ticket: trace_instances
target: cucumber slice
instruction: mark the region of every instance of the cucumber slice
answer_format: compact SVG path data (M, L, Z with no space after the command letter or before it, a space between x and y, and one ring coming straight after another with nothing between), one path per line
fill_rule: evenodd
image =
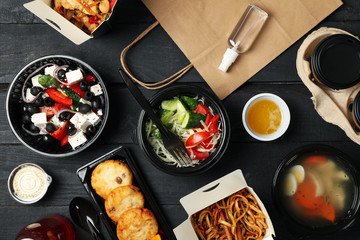
M161 108L165 110L174 111L176 111L178 107L178 105L179 99L175 98L176 99L162 101L161 104Z
M188 109L186 105L180 100L178 98L178 102L177 111L180 112L186 112Z
M186 111L184 112L182 112L178 113L177 117L177 121L179 124L183 124L182 123L187 113Z
M183 102L188 106L189 110L195 110L200 102L197 100L193 98L185 96L181 96L180 99Z
M182 128L188 129L193 128L199 127L201 125L201 121L205 121L206 119L206 115L198 113L190 112L186 112L185 118L183 120L182 125L181 123Z
M170 118L174 115L174 112L173 111L165 110L160 118L160 119L164 124L168 122Z

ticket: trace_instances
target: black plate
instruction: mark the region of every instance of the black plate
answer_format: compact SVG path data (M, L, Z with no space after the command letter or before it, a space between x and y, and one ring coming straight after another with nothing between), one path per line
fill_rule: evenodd
M220 118L219 118L222 135L215 151L211 153L209 157L203 160L198 164L193 167L182 168L167 164L157 156L147 139L145 131L145 124L148 119L148 117L144 110L141 111L138 124L136 131L137 141L140 146L151 161L152 164L159 169L169 174L181 176L186 176L198 174L205 172L217 163L221 158L225 152L229 143L230 135L230 124L229 117L225 108L221 101L216 96L200 86L189 84L179 84L167 88L157 93L151 98L150 103L154 109L158 109L162 101L172 99L177 96L199 97L204 99L204 105L212 108L214 114L219 114Z
M52 55L39 58L28 64L17 74L12 82L9 86L6 101L6 109L8 121L15 136L28 148L40 154L51 157L65 157L76 154L90 146L100 135L104 127L108 117L109 109L109 101L107 92L104 84L99 74L90 66L84 62L74 57L62 55ZM69 144L64 146L60 146L60 141L55 140L50 144L46 143L43 138L43 135L33 136L26 132L22 127L22 116L23 112L22 107L24 104L21 98L21 93L23 84L26 78L38 68L48 63L54 63L58 65L73 65L77 67L81 67L85 72L86 74L90 74L95 77L97 82L101 87L104 95L103 118L101 122L96 127L96 135L89 137L88 141L74 150L72 148Z
M305 234L316 235L330 234L331 233L347 229L353 224L359 214L360 198L360 176L358 171L352 164L349 157L342 152L330 146L319 144L310 144L299 148L288 154L279 165L273 177L272 190L272 194L276 207L285 218L292 231L300 236L304 236ZM278 180L284 173L289 165L300 156L306 156L310 154L326 154L338 157L339 161L341 161L349 173L349 177L354 180L354 197L352 204L347 213L347 216L340 220L339 220L337 224L333 226L320 228L314 228L306 223L301 223L296 220L287 212L282 204L279 196L281 192L278 187Z
M93 202L97 211L99 212L101 220L107 229L112 239L117 240L116 225L112 221L107 215L104 205L104 201L94 190L91 185L91 175L96 166L101 163L108 159L119 160L127 164L131 170L133 174L134 181L133 185L139 187L144 196L145 200L145 207L151 210L154 214L157 220L159 226L159 230L163 230L162 240L174 240L176 239L173 233L172 229L167 222L158 205L154 197L140 171L130 153L129 150L121 146L91 162L85 165L77 170L77 175L82 183L90 198Z

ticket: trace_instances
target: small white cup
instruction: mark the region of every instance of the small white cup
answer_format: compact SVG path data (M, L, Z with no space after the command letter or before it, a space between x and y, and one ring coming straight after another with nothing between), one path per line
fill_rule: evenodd
M286 131L289 125L290 121L290 112L288 107L284 100L279 97L279 96L269 93L262 93L257 95L256 95L250 99L248 101L244 107L243 109L242 116L242 121L245 128L248 133L254 138L258 140L265 141L271 141L276 139L283 135ZM281 123L278 129L274 133L266 135L259 134L253 131L249 125L247 120L247 116L248 112L252 105L261 100L269 100L273 102L277 105L278 105L281 111L282 118Z

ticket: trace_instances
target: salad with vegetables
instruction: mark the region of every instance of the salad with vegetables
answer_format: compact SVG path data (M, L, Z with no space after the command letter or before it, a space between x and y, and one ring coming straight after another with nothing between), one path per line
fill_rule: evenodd
M189 155L193 160L193 164L196 164L209 157L212 152L216 149L218 142L221 137L221 124L219 120L219 114L215 114L211 108L204 105L204 99L185 96L179 96L169 100L162 101L157 113L164 126L176 134L181 139L185 146ZM156 126L150 118L145 125L145 130L148 141L159 158L168 163L180 167L180 166L174 157L165 149L159 129Z
M103 89L92 74L87 74L84 69L76 64L72 64L59 66L54 63L47 63L38 68L26 77L22 87L22 127L25 132L33 136L41 136L43 141L49 145L75 150L84 144L95 135L103 118L104 100Z

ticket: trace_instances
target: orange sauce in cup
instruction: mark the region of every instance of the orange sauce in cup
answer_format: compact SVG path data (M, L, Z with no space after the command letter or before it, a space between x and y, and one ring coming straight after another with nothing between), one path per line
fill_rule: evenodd
M251 129L255 132L262 135L268 135L276 132L279 127L281 123L282 119L281 111L278 105L272 101L268 100L260 100L252 105L249 110L247 114L247 121Z

